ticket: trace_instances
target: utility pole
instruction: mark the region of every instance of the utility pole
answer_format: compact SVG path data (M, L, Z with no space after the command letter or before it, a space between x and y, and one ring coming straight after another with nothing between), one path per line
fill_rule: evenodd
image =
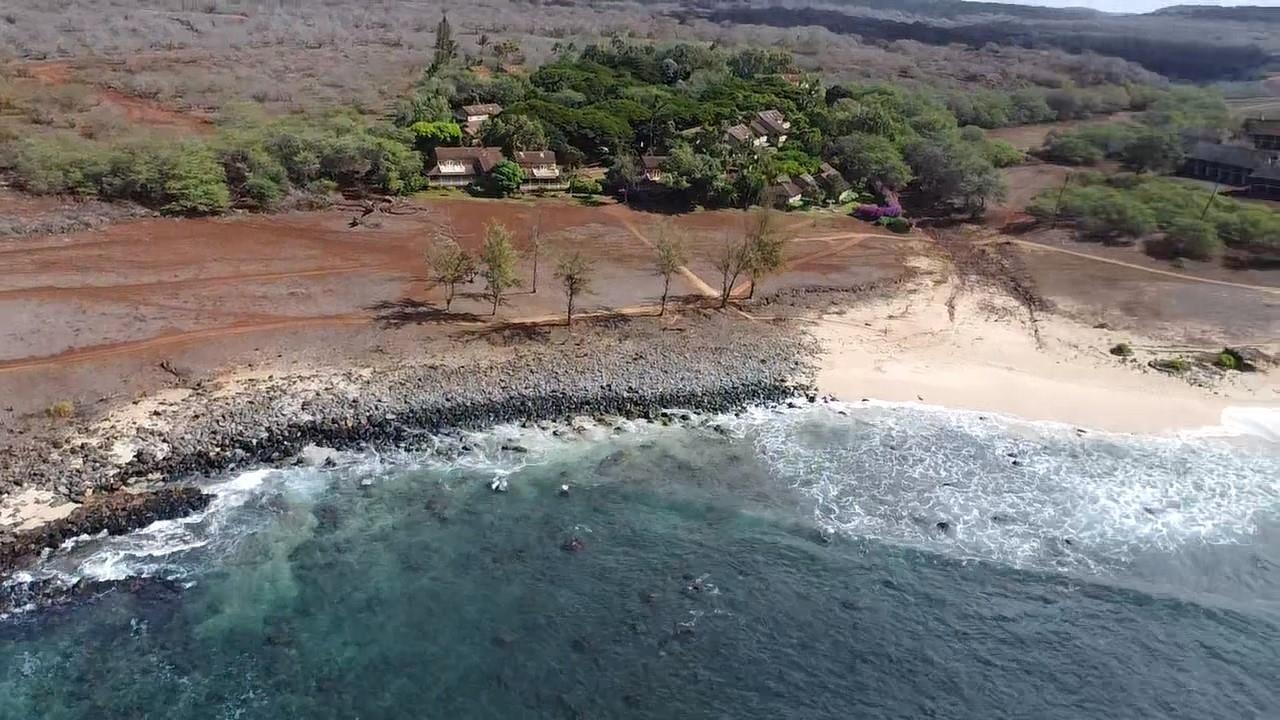
M1073 174L1069 171L1066 175L1062 186L1058 194L1051 224L1051 228L1056 228L1062 202L1065 192L1073 176Z
M1215 182L1213 190L1201 214L1199 219L1203 221L1207 214L1220 188L1220 182Z

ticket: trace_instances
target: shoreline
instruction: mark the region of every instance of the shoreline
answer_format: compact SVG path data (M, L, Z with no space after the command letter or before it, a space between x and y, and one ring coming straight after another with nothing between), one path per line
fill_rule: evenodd
M279 374L260 369L157 393L109 411L104 417L60 430L22 446L3 448L6 461L0 468L0 500L0 580L46 548L57 547L65 538L58 528L70 525L84 534L127 532L153 521L185 515L209 497L198 491L183 503L157 502L158 512L85 513L120 497L163 498L167 492L192 488L189 480L225 472L296 462L306 446L346 450L387 447L413 448L431 435L491 427L498 424L567 421L582 415L672 421L662 411L673 407L702 412L728 412L813 394L810 378L817 349L794 324L750 324L719 316L692 316L675 321L642 318L619 328L582 326L572 335L555 328L499 346L475 340L435 350L412 362L383 361L348 369L328 367ZM12 500L38 498L24 507ZM58 502L56 514L47 503Z
M1197 368L1198 377L1182 378L1148 367L1150 359L1172 357L1157 340L1101 327L1089 327L1054 313L1029 314L1013 298L990 289L926 278L898 295L877 298L813 320L811 332L825 349L814 381L819 392L852 402L865 398L888 402L919 403L950 409L995 413L1029 421L1044 421L1115 433L1158 435L1220 427L1228 408L1261 408L1280 411L1280 390L1265 372L1212 374ZM1136 348L1133 357L1113 357L1108 350L1121 342Z
M1280 393L1265 373L1234 373L1205 388L1145 367L1149 351L1122 360L1106 353L1118 341L1154 348L1156 340L1084 325L1052 312L1030 313L1016 295L960 275L935 271L925 258L907 276L854 292L818 293L791 306L766 297L758 306L781 308L782 316L751 321L710 312L582 325L572 334L557 326L442 341L408 357L374 356L305 368L246 368L208 380L188 381L114 407L97 419L75 419L20 446L0 447L0 580L73 535L127 532L154 521L187 515L210 500L191 481L226 472L303 463L309 446L341 450L420 446L432 437L509 423L568 422L583 416L679 422L663 410L721 413L821 396L853 403L867 399L989 414L1115 433L1162 434L1220 426L1227 406L1280 408Z

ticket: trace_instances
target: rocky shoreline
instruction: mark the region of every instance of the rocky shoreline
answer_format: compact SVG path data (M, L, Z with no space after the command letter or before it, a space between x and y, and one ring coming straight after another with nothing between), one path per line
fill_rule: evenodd
M809 394L817 347L792 324L741 322L719 316L685 318L675 325L644 318L612 326L583 327L571 335L557 329L460 341L413 359L385 359L363 367L333 368L279 375L263 372L176 389L173 393L137 400L102 417L0 452L0 497L35 487L81 505L69 517L18 532L0 529L0 580L43 550L81 533L126 532L159 519L184 515L206 505L209 499L188 483L201 477L246 467L294 462L304 447L314 445L338 449L416 446L436 434L523 421L561 421L584 415L664 419L661 410L673 408L720 413Z

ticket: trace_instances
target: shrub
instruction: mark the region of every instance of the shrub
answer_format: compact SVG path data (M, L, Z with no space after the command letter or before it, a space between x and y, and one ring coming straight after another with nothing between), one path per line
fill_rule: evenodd
M903 218L895 216L890 216L886 217L882 217L877 223L895 233L902 234L908 233L911 229L911 223Z
M1240 370L1240 365L1237 356L1229 352L1224 351L1218 354L1214 364L1218 367L1227 370Z
M69 401L64 400L55 403L46 408L46 415L51 418L56 419L63 419L68 418L74 415L75 411L74 405Z
M1191 367L1191 363L1184 358L1179 357L1170 359L1152 360L1150 364L1155 369L1174 374L1181 374L1187 372Z
M1104 157L1103 151L1092 143L1075 133L1065 133L1063 134L1051 134L1046 143L1044 151L1046 158L1053 161L1071 165L1092 165L1101 161Z
M569 188L569 192L573 194L584 195L597 195L601 194L603 190L601 184L596 179L581 177L574 177L570 179Z
M1023 163L1026 158L1025 154L1009 143L1001 140L989 140L982 143L982 154L992 165L998 168L1009 167Z
M1215 228L1208 223L1200 220L1188 218L1177 218L1166 228L1165 239L1169 252L1176 257L1185 257L1198 260L1209 260L1222 251L1222 243Z
M1113 355L1119 357L1128 357L1132 356L1134 351L1130 345L1125 342L1121 342L1112 347L1109 352Z

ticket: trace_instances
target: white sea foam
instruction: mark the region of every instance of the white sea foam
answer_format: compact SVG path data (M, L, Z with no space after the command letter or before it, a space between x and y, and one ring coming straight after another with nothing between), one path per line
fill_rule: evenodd
M747 416L740 428L751 435L762 458L784 479L816 500L815 521L828 530L1022 566L1085 569L1128 560L1146 551L1174 552L1189 543L1243 543L1255 530L1260 514L1280 511L1280 451L1273 446L1248 448L1208 438L1154 438L1091 433L1081 436L1068 426L1023 422L986 414L868 403L864 405L835 404L783 414Z
M1190 438L1205 437L1252 437L1274 443L1280 443L1280 407L1244 406L1229 406L1222 411L1220 425L1189 431L1182 436Z

